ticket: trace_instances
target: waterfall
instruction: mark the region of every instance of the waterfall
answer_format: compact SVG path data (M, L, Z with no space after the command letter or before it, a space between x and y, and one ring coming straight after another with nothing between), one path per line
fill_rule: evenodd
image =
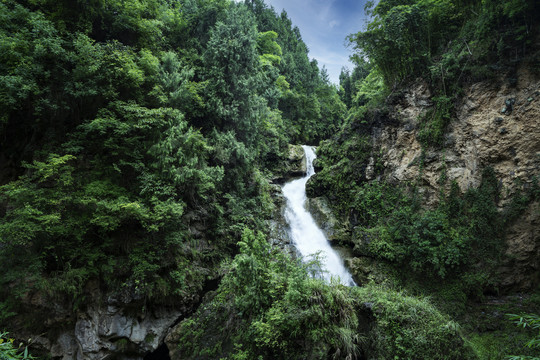
M294 245L303 258L306 259L318 253L320 255L322 272L321 277L328 281L334 278L339 278L341 283L345 285L351 286L355 285L351 275L345 267L341 258L331 247L326 237L305 207L306 199L306 184L309 178L315 173L313 165L313 161L316 157L313 147L303 145L303 148L306 156L307 168L307 173L303 178L294 180L284 185L282 190L287 202L285 213L285 218L290 227L290 234Z

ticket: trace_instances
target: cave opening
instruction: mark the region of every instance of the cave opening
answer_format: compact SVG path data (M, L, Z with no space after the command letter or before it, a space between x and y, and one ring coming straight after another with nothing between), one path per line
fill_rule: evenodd
M149 353L144 356L143 360L171 360L169 353L169 349L165 343L163 343L154 351Z

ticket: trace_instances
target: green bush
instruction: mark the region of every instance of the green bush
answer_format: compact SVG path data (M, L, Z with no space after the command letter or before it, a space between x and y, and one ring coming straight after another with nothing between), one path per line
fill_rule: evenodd
M304 358L315 359L344 358L353 359L366 358L464 359L471 358L469 349L465 347L457 326L425 299L418 299L374 284L361 288L344 286L336 283L326 284L321 280L309 277L309 266L303 265L270 246L263 235L245 230L240 244L240 254L236 256L219 288L198 310L192 317L183 321L178 332L180 336L178 348L182 358L191 359L295 359Z
M460 327L447 316L440 312L428 299L409 296L404 293L386 289L378 285L371 284L360 288L355 288L352 294L365 304L369 304L375 319L373 326L367 334L366 358L375 359L475 359L474 355L469 347L465 345L460 333Z
M453 106L451 98L444 96L432 97L434 109L430 109L420 120L420 124L417 136L418 140L425 148L430 147L439 147L443 145L445 131L447 126L450 122L452 115Z
M529 328L537 332L535 336L527 342L526 347L533 350L537 355L540 351L540 316L536 314L525 314L521 315L509 314L508 316L510 320L513 320L516 326L524 328ZM540 357L534 356L508 356L507 358L510 360L523 360L527 359L532 360L536 360L540 359Z
M245 230L240 244L240 252L231 265L230 272L226 275L213 299L202 306L193 317L182 323L179 349L183 358L215 358L219 356L232 359L247 358L252 359L261 357L266 359L285 358L301 358L326 359L329 353L357 356L359 336L355 330L358 325L353 299L348 295L348 288L341 286L331 287L316 279L309 278L308 269L277 249L271 248L264 235Z
M14 342L16 341L13 339L8 337L8 333L5 332L3 333L0 332L0 360L29 360L34 358L29 352L27 346L23 346L20 342L19 347L15 347Z

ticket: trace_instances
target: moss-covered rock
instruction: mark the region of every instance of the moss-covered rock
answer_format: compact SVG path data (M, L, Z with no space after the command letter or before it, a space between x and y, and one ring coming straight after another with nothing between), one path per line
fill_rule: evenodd
M386 289L378 285L371 284L360 288L354 288L353 294L362 302L365 311L370 312L372 321L370 329L366 335L364 351L367 359L476 359L474 353L464 341L460 333L459 325L451 320L426 299L410 296L402 292Z
M297 177L301 177L305 175L307 171L307 164L305 154L303 149L301 145L296 145L288 144L288 150L287 157L281 160L279 164L273 169L273 173L272 182L275 183L282 184L288 180Z

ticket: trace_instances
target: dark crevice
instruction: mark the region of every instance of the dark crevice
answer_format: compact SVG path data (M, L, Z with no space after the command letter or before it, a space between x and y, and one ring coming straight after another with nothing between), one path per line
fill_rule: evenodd
M162 343L155 351L149 353L144 356L143 360L170 360L169 350L166 344Z
M222 277L221 276L205 281L203 288L201 292L200 300L192 307L192 311L190 311L177 318L173 324L169 329L172 329L187 317L191 316L198 308L202 304L204 297L208 292L217 290L221 281ZM162 343L155 351L147 353L142 360L171 360L169 350L166 344Z

